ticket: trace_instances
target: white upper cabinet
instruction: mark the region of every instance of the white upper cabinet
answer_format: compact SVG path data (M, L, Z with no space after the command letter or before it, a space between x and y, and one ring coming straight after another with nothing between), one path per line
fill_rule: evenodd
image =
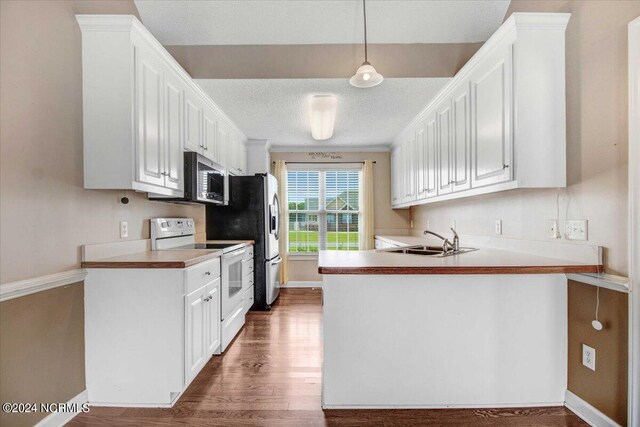
M226 151L231 135L242 153L246 139L242 133L134 16L122 15L76 15L82 33L84 148L84 187L88 189L128 189L175 197L183 196L183 150L198 152L226 168ZM242 169L246 161L239 156L236 169Z
M163 64L155 57L151 51L143 46L134 46L135 80L135 91L136 109L135 114L138 131L137 139L137 180L144 183L160 186L164 185L165 177L164 164L165 150L163 136Z
M464 190L471 188L470 168L471 154L471 128L470 105L470 98L469 83L463 83L457 90L452 93L452 111L453 115L452 126L451 157L451 178L454 192Z
M164 121L165 125L164 134L164 168L165 178L164 187L182 191L184 182L183 173L183 142L184 130L183 97L184 90L182 81L172 73L166 73L164 81Z
M511 46L505 46L492 53L472 74L471 81L473 96L473 151L472 186L476 187L508 181L511 177L511 164L512 138L511 125L512 97Z
M200 100L194 92L190 90L186 90L184 96L185 126L184 149L188 151L198 152L202 152L204 148L202 137L202 122L203 106Z
M392 188L402 187L402 197L392 197L393 207L403 207L517 188L554 188L566 186L565 29L571 14L535 13L514 13L505 22L425 108L398 136L394 142L394 158L401 156L404 169L392 168ZM415 197L411 197L411 183L417 183ZM414 167L411 159L417 159Z
M452 118L451 103L448 98L436 109L437 125L437 154L438 161L437 165L438 177L438 195L449 194L452 190L453 183L451 169L451 136Z
M437 126L435 112L429 116L427 116L425 128L425 150L424 154L425 158L424 163L426 168L424 176L425 180L424 186L426 194L426 197L433 197L437 195Z
M211 109L205 107L203 111L203 155L218 164L222 164L219 154L218 136L219 132L219 126L214 113Z

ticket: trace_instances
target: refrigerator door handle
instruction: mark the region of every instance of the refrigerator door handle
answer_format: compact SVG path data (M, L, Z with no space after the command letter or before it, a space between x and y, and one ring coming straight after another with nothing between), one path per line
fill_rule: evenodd
M276 265L282 262L283 260L279 255L278 258L272 261L271 260L271 265Z

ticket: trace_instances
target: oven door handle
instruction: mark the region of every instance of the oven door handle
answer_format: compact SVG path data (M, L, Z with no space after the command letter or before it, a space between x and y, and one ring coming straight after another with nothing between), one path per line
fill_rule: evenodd
M271 260L271 265L276 265L282 262L283 260L279 255L278 258L276 260L272 261Z

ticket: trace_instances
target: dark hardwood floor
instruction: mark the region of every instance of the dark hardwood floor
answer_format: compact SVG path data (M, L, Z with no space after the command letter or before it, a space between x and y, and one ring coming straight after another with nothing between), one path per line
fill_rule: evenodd
M200 426L474 426L587 426L574 414L563 407L507 409L376 410L340 410L322 411L320 406L322 349L321 340L321 291L309 289L284 289L271 313L249 312L245 327L223 356L213 357L172 409L109 408L92 407L90 412L77 416L69 425L76 426L99 425L120 426L165 425Z

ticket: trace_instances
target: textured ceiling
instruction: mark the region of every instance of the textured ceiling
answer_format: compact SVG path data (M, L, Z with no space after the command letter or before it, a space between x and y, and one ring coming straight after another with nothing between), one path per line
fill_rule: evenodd
M145 25L163 45L230 45L337 44L361 43L363 39L362 18L362 2L358 0L281 0L277 1L255 0L220 1L214 0L136 0L135 4ZM370 0L367 5L368 34L370 43L464 43L485 41L500 26L511 0Z
M351 87L346 79L202 79L196 80L250 139L268 139L273 146L321 146L326 149L335 146L388 146L401 130L415 117L450 79L446 78L405 78L401 79L387 79L379 86L367 89L358 89ZM338 104L334 135L330 140L319 142L311 139L308 112L308 98L314 94L335 94L338 99Z

